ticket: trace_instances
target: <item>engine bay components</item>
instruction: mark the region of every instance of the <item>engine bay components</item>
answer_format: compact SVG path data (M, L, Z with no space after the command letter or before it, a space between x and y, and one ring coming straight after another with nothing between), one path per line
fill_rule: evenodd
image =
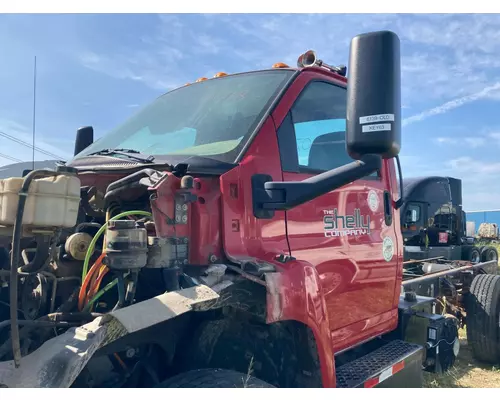
M188 238L163 238L148 236L148 251L147 268L170 268L184 264L187 262L188 254Z
M24 226L43 227L59 227L70 228L74 226L77 218L80 200L80 181L78 177L73 175L57 175L33 180L29 188L29 192L27 198L22 222ZM9 226L14 226L16 215L18 210L19 194L25 179L14 177L0 180L0 225Z
M46 277L40 273L35 275L28 275L25 279L22 286L21 300L20 303L25 319L34 320L41 317L47 313L48 299L48 283Z
M139 269L145 266L148 258L147 253L147 233L143 223L139 223L132 220L112 220L108 222L106 237L106 255L103 261L105 265L111 269L126 270L132 270Z
M92 236L85 232L78 232L73 234L67 238L64 246L66 253L74 260L83 261L90 246L92 240Z
M32 172L18 182L19 194L15 190L0 192L1 201L6 198L15 218L1 220L0 224L7 223L0 233L3 240L0 244L1 282L0 300L9 307L0 310L0 362L10 362L16 369L23 366L23 361L53 338L62 335L69 327L77 327L98 315L106 315L165 294L202 285L201 276L210 284L220 283L225 268L210 269L203 275L207 265L196 262L190 264L191 220L192 204L196 206L195 183L191 176L181 178L172 174L153 170L131 173L120 178L99 176L96 181L84 182L82 189L75 171L56 171L42 170ZM133 369L145 361L144 356L127 358L121 350L116 353ZM52 217L50 224L41 213L42 208L47 214L58 213L60 219ZM164 183L159 197L156 183ZM120 366L113 363L113 371L120 372ZM199 259L212 261L205 256ZM18 200L17 209L12 205ZM210 247L206 252L214 253Z

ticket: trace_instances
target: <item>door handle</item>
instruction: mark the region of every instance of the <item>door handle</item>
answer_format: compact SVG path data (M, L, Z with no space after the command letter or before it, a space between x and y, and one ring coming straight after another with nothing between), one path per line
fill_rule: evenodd
M392 209L393 211L391 196L389 192L388 191L384 191L384 197L383 195L384 201L384 210L385 222L386 226L392 226L393 216Z

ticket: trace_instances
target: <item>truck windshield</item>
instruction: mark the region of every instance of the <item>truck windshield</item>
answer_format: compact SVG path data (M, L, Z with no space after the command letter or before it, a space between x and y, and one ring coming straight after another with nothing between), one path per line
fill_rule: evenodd
M173 158L177 160L191 156L203 156L226 162L234 162L239 152L274 100L293 75L293 70L269 70L225 76L200 82L171 91L160 97L133 116L122 125L109 132L75 157L77 159L105 149L130 149L145 155L154 155L156 160Z

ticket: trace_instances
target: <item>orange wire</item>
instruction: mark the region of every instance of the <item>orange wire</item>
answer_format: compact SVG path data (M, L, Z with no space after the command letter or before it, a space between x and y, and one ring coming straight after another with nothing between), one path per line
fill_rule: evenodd
M93 277L95 273L99 268L102 264L102 261L106 253L102 253L93 265L87 274L81 286L78 298L78 307L80 311L83 309L83 306L86 295L86 290Z
M106 273L110 270L106 267L97 279L95 285L89 292L85 302L86 306L90 300L94 297L99 290L102 280L106 274ZM90 309L91 310L93 309L96 304L93 304Z
M85 304L89 302L88 301L95 296L95 295L99 290L102 280L109 270L106 266L102 266L96 279L94 283L90 288L88 292L87 297L85 300Z

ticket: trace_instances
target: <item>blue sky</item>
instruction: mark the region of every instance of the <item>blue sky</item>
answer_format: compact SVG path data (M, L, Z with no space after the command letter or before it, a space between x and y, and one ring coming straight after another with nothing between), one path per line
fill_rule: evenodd
M0 15L0 47L3 51L0 66L0 131L31 142L33 69L33 57L37 55L37 146L61 157L70 156L76 129L83 125L94 125L96 136L100 136L159 95L168 90L203 76L211 76L217 71L236 72L269 67L278 60L294 66L299 53L313 48L326 63L347 64L349 40L357 33L388 28L399 35L402 43L403 99L403 148L401 156L404 176L448 175L464 179L464 205L467 210L500 208L500 124L497 112L500 100L500 15L402 15L388 14L366 15L304 14L282 15L272 14L148 15L67 15ZM31 149L0 137L0 152L22 160L31 160ZM49 158L44 154L37 153L37 160ZM12 163L0 157L0 165Z

